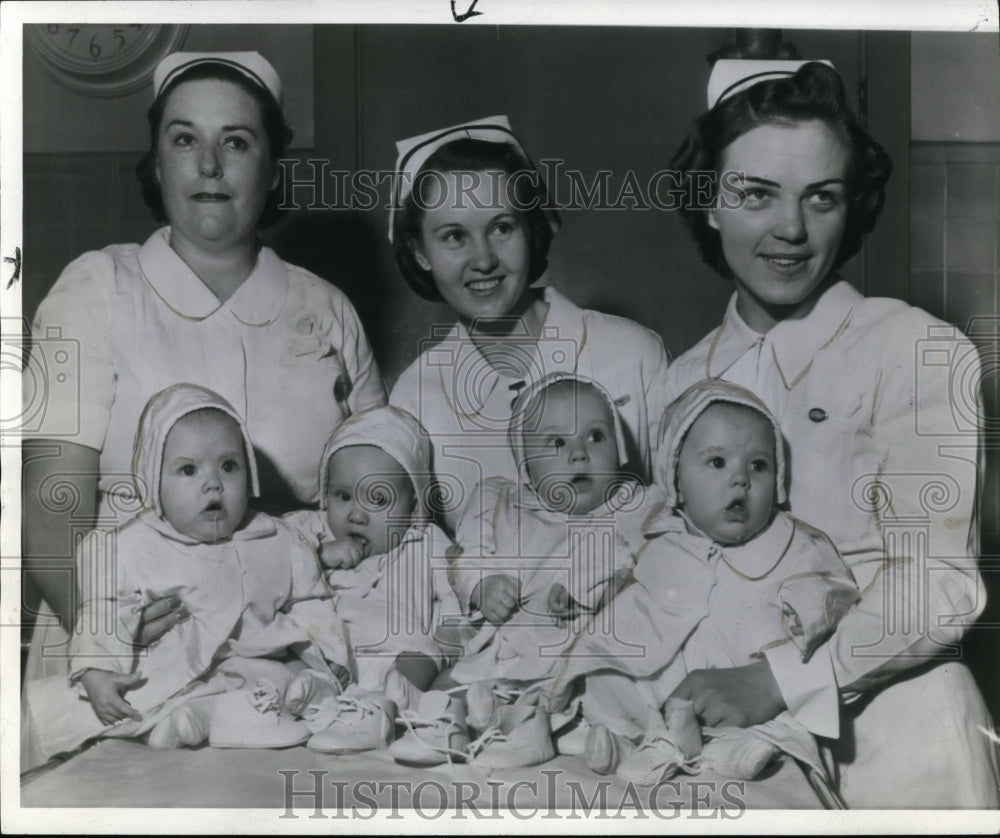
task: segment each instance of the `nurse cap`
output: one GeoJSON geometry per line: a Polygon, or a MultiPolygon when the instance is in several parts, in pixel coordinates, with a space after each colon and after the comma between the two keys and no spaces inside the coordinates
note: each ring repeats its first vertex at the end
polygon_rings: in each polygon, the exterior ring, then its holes
{"type": "Polygon", "coordinates": [[[261,55],[255,51],[232,51],[230,52],[175,52],[164,58],[157,66],[154,72],[153,82],[154,98],[159,97],[165,86],[179,75],[200,64],[219,64],[233,68],[270,93],[280,107],[283,99],[283,90],[281,80],[273,66],[261,55]]]}
{"type": "MultiPolygon", "coordinates": [[[[396,143],[397,154],[389,218],[388,239],[392,244],[395,215],[412,191],[413,181],[431,155],[441,147],[455,140],[466,138],[511,145],[534,167],[518,137],[512,130],[507,115],[496,115],[463,123],[401,140],[396,143]]],[[[547,215],[554,232],[558,230],[559,218],[555,212],[547,211],[547,215]]]]}
{"type": "MultiPolygon", "coordinates": [[[[760,82],[792,76],[803,66],[814,62],[810,61],[731,59],[720,59],[714,65],[709,79],[707,92],[708,108],[713,108],[720,102],[760,82]]],[[[834,69],[832,62],[825,60],[816,61],[834,69]]]]}

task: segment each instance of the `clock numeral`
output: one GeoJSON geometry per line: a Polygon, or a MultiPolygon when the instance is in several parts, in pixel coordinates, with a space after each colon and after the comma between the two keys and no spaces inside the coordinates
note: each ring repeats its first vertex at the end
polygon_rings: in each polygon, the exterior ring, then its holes
{"type": "Polygon", "coordinates": [[[92,38],[90,43],[89,50],[91,56],[95,61],[102,55],[102,49],[99,43],[97,43],[97,38],[99,37],[96,33],[92,38]]]}
{"type": "Polygon", "coordinates": [[[48,24],[46,28],[49,35],[55,36],[54,35],[58,34],[60,26],[56,24],[48,24]]]}
{"type": "Polygon", "coordinates": [[[69,45],[69,50],[72,50],[73,43],[75,39],[75,37],[79,34],[80,30],[79,28],[68,28],[67,31],[72,33],[70,38],[69,45]]]}

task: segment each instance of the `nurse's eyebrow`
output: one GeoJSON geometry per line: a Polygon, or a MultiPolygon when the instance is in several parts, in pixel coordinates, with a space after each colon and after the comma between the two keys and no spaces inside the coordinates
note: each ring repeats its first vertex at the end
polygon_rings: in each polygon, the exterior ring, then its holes
{"type": "MultiPolygon", "coordinates": [[[[232,125],[224,125],[221,130],[225,132],[241,130],[245,131],[255,137],[257,136],[255,131],[250,125],[237,124],[232,125]]],[[[192,121],[177,118],[170,121],[167,126],[168,127],[176,125],[186,127],[195,127],[192,121]]]]}
{"type": "MultiPolygon", "coordinates": [[[[815,189],[834,184],[845,185],[846,182],[844,178],[837,177],[826,179],[808,184],[806,189],[815,189]]],[[[743,183],[749,182],[776,188],[781,188],[779,183],[768,179],[759,177],[743,175],[743,183]]]]}

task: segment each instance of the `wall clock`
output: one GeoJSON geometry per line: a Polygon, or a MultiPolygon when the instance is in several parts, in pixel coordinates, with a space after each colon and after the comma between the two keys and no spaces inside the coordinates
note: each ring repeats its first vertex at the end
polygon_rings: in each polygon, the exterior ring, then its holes
{"type": "Polygon", "coordinates": [[[34,48],[48,70],[60,83],[73,90],[87,95],[106,97],[133,92],[149,82],[156,66],[163,57],[179,48],[187,35],[188,26],[171,24],[62,24],[25,24],[26,40],[34,48]]]}

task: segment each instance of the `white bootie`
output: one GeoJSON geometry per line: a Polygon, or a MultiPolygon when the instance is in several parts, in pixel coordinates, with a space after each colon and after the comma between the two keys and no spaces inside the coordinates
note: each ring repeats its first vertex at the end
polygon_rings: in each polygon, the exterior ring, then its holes
{"type": "Polygon", "coordinates": [[[469,747],[474,763],[496,769],[531,766],[547,761],[556,755],[550,731],[548,715],[537,705],[538,695],[524,692],[512,703],[496,703],[490,725],[469,747]]]}
{"type": "Polygon", "coordinates": [[[304,722],[293,718],[284,707],[277,688],[271,683],[261,680],[255,687],[222,694],[213,702],[210,720],[209,743],[214,748],[285,748],[301,744],[309,738],[311,731],[304,722]]]}
{"type": "Polygon", "coordinates": [[[308,749],[322,753],[347,754],[386,749],[393,740],[397,709],[395,703],[382,693],[361,690],[352,686],[334,700],[338,706],[333,720],[327,728],[314,734],[308,741],[308,749]]]}
{"type": "Polygon", "coordinates": [[[449,692],[435,690],[422,693],[418,705],[400,713],[399,719],[406,727],[406,733],[390,745],[389,751],[397,762],[418,766],[431,766],[453,761],[466,761],[469,734],[466,718],[467,713],[465,699],[449,692]]]}

